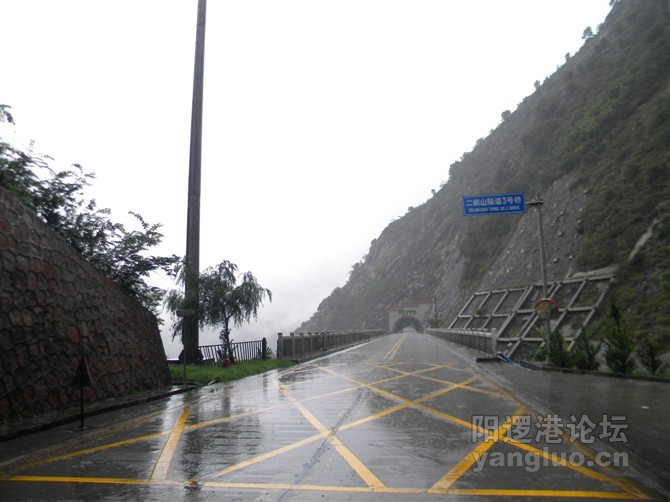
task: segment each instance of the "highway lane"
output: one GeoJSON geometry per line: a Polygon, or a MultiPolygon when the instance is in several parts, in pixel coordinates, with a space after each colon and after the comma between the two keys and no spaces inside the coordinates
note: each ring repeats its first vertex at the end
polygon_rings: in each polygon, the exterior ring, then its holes
{"type": "MultiPolygon", "coordinates": [[[[580,416],[571,422],[510,393],[447,342],[426,335],[410,332],[386,336],[366,344],[282,371],[209,387],[153,403],[93,417],[84,432],[71,425],[0,444],[0,500],[259,500],[263,501],[342,500],[646,500],[655,498],[639,473],[623,464],[629,462],[611,441],[593,436],[608,424],[587,429],[589,417],[580,416]]],[[[620,422],[610,420],[608,432],[625,433],[620,422]]]]}

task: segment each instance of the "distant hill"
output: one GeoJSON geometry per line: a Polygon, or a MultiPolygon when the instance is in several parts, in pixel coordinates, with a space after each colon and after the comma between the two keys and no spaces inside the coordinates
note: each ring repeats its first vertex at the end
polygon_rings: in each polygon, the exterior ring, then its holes
{"type": "Polygon", "coordinates": [[[450,168],[448,182],[427,201],[388,225],[371,244],[367,257],[352,266],[349,280],[321,302],[316,313],[295,331],[387,327],[387,307],[407,299],[434,298],[442,319],[451,320],[473,291],[526,285],[540,281],[538,227],[534,209],[522,215],[464,217],[461,196],[494,193],[524,192],[528,201],[538,195],[544,201],[543,212],[549,282],[606,268],[616,273],[609,296],[638,335],[652,333],[668,347],[670,338],[670,3],[664,0],[633,0],[615,2],[609,15],[597,33],[586,40],[581,50],[546,80],[511,113],[504,113],[502,123],[450,168]]]}

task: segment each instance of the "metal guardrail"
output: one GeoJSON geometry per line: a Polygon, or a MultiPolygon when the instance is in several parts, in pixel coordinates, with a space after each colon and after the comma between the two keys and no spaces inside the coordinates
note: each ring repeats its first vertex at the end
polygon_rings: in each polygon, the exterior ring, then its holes
{"type": "MultiPolygon", "coordinates": [[[[255,360],[263,359],[267,352],[267,341],[264,337],[262,340],[235,342],[231,343],[233,354],[236,362],[255,360]]],[[[209,365],[216,365],[225,366],[228,359],[228,364],[232,363],[229,359],[223,343],[217,345],[211,345],[199,346],[200,353],[203,355],[202,364],[209,365]]]]}
{"type": "Polygon", "coordinates": [[[291,332],[288,337],[278,332],[277,349],[277,359],[289,359],[296,360],[323,352],[334,348],[343,347],[371,340],[371,339],[388,333],[384,330],[366,330],[362,331],[311,332],[295,334],[291,332]]]}
{"type": "Polygon", "coordinates": [[[424,331],[429,334],[466,347],[472,348],[493,356],[497,355],[497,334],[495,328],[489,331],[472,329],[466,329],[462,330],[456,329],[443,329],[429,328],[424,331]]]}

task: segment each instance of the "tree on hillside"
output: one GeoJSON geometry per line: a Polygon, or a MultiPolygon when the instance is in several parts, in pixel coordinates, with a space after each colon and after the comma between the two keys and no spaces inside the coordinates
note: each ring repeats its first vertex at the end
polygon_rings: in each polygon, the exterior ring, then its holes
{"type": "MultiPolygon", "coordinates": [[[[175,255],[165,257],[149,255],[147,251],[161,242],[160,224],[149,224],[137,213],[130,213],[139,221],[140,229],[128,231],[122,224],[113,222],[110,218],[110,210],[98,208],[95,200],[85,201],[83,191],[94,177],[92,173],[85,173],[82,167],[76,163],[70,170],[55,172],[49,165],[50,158],[37,156],[14,147],[0,138],[0,186],[10,191],[26,206],[35,212],[39,219],[60,235],[89,262],[109,277],[128,294],[136,298],[156,315],[164,293],[162,289],[149,285],[146,280],[151,272],[158,270],[170,273],[179,258],[175,255]]],[[[0,105],[0,122],[14,123],[6,105],[0,105]]]]}
{"type": "Polygon", "coordinates": [[[628,329],[624,326],[620,312],[615,304],[611,302],[610,307],[610,315],[612,324],[606,333],[604,341],[607,347],[605,354],[606,364],[613,372],[623,374],[629,374],[635,369],[636,365],[633,358],[633,354],[635,347],[635,342],[634,338],[628,329]]]}
{"type": "MultiPolygon", "coordinates": [[[[219,337],[226,351],[226,356],[232,364],[236,361],[230,340],[231,324],[238,327],[257,317],[258,311],[266,297],[272,302],[272,294],[270,290],[262,287],[252,273],[248,272],[238,275],[238,266],[226,259],[214,267],[209,267],[199,274],[199,299],[197,303],[197,312],[187,314],[197,316],[200,326],[222,327],[219,337]]],[[[165,301],[166,309],[176,317],[188,302],[182,290],[171,290],[167,295],[165,301]]],[[[177,317],[172,327],[173,333],[173,339],[182,334],[183,322],[183,317],[177,317]]],[[[183,287],[189,268],[182,263],[178,270],[178,282],[183,287]]]]}

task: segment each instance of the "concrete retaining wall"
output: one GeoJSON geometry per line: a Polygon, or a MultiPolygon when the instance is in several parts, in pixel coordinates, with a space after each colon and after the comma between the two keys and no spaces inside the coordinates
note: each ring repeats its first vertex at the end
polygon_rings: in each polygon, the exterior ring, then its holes
{"type": "Polygon", "coordinates": [[[85,399],[89,401],[121,396],[169,385],[171,381],[160,334],[155,316],[125,294],[105,276],[87,262],[63,239],[41,222],[10,193],[0,187],[0,420],[4,421],[37,415],[52,410],[67,408],[79,403],[79,392],[72,385],[81,357],[86,356],[93,387],[86,389],[85,399]]]}
{"type": "Polygon", "coordinates": [[[374,338],[387,334],[386,330],[365,330],[362,331],[313,332],[295,334],[291,332],[288,337],[284,337],[282,333],[278,333],[277,350],[277,358],[282,359],[299,360],[312,357],[323,353],[327,351],[369,341],[374,338]]]}

